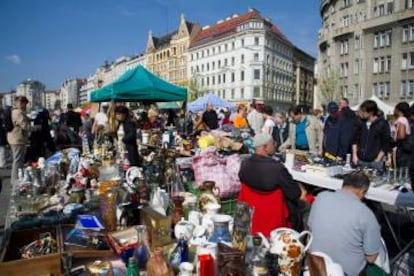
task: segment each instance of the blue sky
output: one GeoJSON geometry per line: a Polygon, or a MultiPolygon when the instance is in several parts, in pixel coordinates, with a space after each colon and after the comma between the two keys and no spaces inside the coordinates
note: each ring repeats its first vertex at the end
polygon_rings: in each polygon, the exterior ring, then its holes
{"type": "Polygon", "coordinates": [[[272,19],[292,42],[310,54],[316,56],[317,33],[321,23],[319,12],[319,0],[257,0],[253,1],[243,0],[0,0],[0,92],[6,92],[15,88],[19,82],[27,78],[37,79],[46,84],[47,89],[57,89],[65,78],[90,76],[105,60],[113,60],[121,56],[139,53],[145,50],[148,32],[151,28],[154,35],[159,36],[178,27],[179,17],[183,12],[187,20],[205,25],[212,25],[218,20],[226,17],[233,13],[244,14],[249,7],[254,7],[264,15],[272,19]]]}

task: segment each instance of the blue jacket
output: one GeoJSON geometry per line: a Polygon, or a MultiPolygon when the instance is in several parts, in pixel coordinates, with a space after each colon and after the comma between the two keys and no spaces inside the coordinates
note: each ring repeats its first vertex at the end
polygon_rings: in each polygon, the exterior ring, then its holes
{"type": "Polygon", "coordinates": [[[356,130],[356,118],[351,116],[339,116],[336,118],[330,116],[325,120],[324,132],[323,151],[331,154],[338,157],[345,159],[347,153],[351,153],[352,144],[356,130]]]}

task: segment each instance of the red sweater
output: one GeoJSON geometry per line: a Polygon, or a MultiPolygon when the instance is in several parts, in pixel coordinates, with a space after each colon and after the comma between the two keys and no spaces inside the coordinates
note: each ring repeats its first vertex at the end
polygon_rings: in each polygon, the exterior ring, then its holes
{"type": "Polygon", "coordinates": [[[239,202],[246,202],[252,209],[254,207],[252,219],[252,235],[255,235],[259,232],[263,233],[266,237],[270,237],[270,232],[275,229],[281,227],[292,227],[288,220],[289,215],[289,211],[284,201],[281,188],[270,192],[260,192],[253,189],[242,183],[238,199],[239,202]]]}

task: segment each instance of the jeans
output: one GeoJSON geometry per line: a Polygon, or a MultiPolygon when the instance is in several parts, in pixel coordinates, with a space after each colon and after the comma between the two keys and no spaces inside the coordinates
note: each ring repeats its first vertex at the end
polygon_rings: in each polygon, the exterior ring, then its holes
{"type": "Polygon", "coordinates": [[[27,145],[11,145],[12,154],[13,158],[12,168],[11,175],[11,183],[13,186],[18,178],[18,169],[24,167],[24,161],[27,147],[25,146],[27,145]]]}

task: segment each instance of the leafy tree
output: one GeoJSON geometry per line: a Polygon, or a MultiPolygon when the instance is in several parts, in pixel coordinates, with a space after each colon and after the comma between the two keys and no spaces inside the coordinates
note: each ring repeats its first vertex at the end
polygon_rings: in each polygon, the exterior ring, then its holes
{"type": "Polygon", "coordinates": [[[332,101],[338,102],[341,98],[343,96],[340,90],[339,89],[339,72],[336,70],[327,70],[319,79],[319,98],[322,103],[328,103],[332,101]]]}
{"type": "Polygon", "coordinates": [[[61,100],[59,99],[57,99],[54,104],[54,110],[57,110],[61,108],[61,100]]]}

